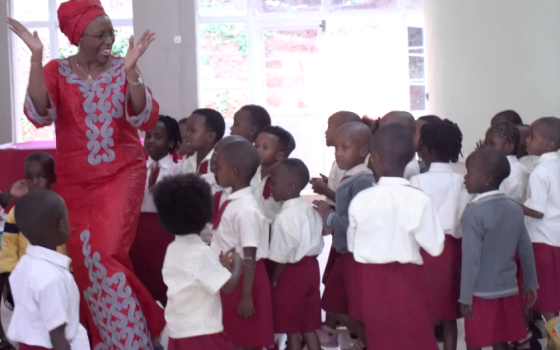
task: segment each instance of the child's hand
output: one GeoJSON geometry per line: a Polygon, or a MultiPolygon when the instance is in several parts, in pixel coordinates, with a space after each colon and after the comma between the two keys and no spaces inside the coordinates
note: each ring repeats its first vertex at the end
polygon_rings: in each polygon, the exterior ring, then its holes
{"type": "Polygon", "coordinates": [[[328,189],[328,178],[321,174],[321,178],[311,178],[310,183],[314,192],[321,195],[326,195],[328,189]]]}
{"type": "Polygon", "coordinates": [[[231,272],[233,269],[234,263],[234,259],[236,259],[235,254],[240,261],[240,257],[239,254],[235,252],[235,248],[233,248],[224,254],[225,253],[221,252],[219,257],[221,265],[223,266],[231,272]]]}
{"type": "Polygon", "coordinates": [[[486,144],[485,145],[485,141],[481,140],[479,140],[476,145],[475,151],[477,151],[481,149],[485,148],[486,144]]]}
{"type": "Polygon", "coordinates": [[[460,307],[461,313],[464,318],[468,320],[472,320],[474,316],[474,314],[472,310],[472,305],[462,304],[461,302],[460,307]]]}
{"type": "Polygon", "coordinates": [[[331,210],[331,206],[325,201],[321,201],[315,200],[317,201],[313,201],[314,208],[320,215],[324,220],[326,216],[328,211],[331,210]]]}
{"type": "Polygon", "coordinates": [[[242,319],[248,319],[253,317],[255,313],[252,297],[251,295],[242,295],[241,299],[238,305],[238,312],[242,319]]]}
{"type": "Polygon", "coordinates": [[[323,227],[322,231],[322,235],[325,236],[333,234],[334,230],[331,228],[323,227]]]}
{"type": "Polygon", "coordinates": [[[524,291],[524,297],[527,301],[527,308],[530,309],[533,307],[537,299],[537,291],[535,290],[524,291]]]}
{"type": "Polygon", "coordinates": [[[27,187],[26,180],[20,180],[15,183],[12,186],[10,190],[10,194],[15,197],[19,198],[28,193],[28,189],[27,187]]]}

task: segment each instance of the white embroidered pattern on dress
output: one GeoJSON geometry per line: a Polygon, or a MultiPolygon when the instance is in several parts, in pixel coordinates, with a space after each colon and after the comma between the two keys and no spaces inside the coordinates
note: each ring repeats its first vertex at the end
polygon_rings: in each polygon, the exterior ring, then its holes
{"type": "Polygon", "coordinates": [[[81,233],[80,238],[83,243],[82,251],[85,257],[84,266],[89,269],[89,279],[93,284],[84,291],[84,297],[103,342],[95,346],[94,350],[107,350],[111,349],[132,350],[152,350],[153,346],[145,318],[143,314],[138,301],[134,295],[131,288],[127,283],[125,274],[121,272],[114,273],[111,277],[107,276],[107,270],[101,262],[100,252],[92,252],[89,242],[90,238],[90,232],[86,230],[81,233]]]}
{"type": "Polygon", "coordinates": [[[25,102],[25,106],[27,113],[28,118],[31,119],[39,124],[44,125],[49,125],[53,123],[58,117],[56,109],[49,95],[49,102],[51,107],[47,109],[47,116],[41,116],[37,111],[28,93],[26,93],[25,102]]]}

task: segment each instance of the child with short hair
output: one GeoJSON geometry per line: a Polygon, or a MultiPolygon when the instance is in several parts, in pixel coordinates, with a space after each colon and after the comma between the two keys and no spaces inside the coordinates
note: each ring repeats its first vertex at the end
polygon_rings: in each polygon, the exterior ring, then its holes
{"type": "Polygon", "coordinates": [[[179,159],[183,160],[192,156],[195,152],[192,148],[190,144],[187,144],[187,124],[188,118],[184,118],[178,121],[181,137],[181,142],[177,152],[179,159]]]}
{"type": "Polygon", "coordinates": [[[493,148],[498,150],[506,155],[510,165],[510,175],[500,184],[500,190],[509,198],[518,203],[524,203],[527,198],[527,189],[530,173],[519,161],[517,157],[520,140],[520,133],[518,128],[515,124],[508,122],[493,125],[486,133],[485,142],[486,147],[493,148]]]}
{"type": "Polygon", "coordinates": [[[527,151],[527,140],[530,136],[530,126],[525,124],[521,125],[517,125],[520,133],[520,142],[519,146],[518,155],[519,162],[527,168],[531,172],[534,170],[538,163],[539,157],[535,156],[529,155],[527,151]]]}
{"type": "Polygon", "coordinates": [[[251,186],[256,200],[262,212],[271,223],[282,207],[282,202],[277,202],[271,197],[270,186],[270,172],[273,165],[282,160],[288,158],[291,153],[295,148],[295,142],[291,134],[284,129],[278,126],[266,126],[258,136],[255,142],[255,146],[260,158],[260,165],[251,181],[251,186]]]}
{"type": "Polygon", "coordinates": [[[223,117],[218,111],[207,108],[195,110],[187,120],[187,130],[185,139],[186,143],[186,147],[191,149],[195,153],[181,163],[181,170],[183,174],[194,173],[200,175],[206,174],[210,172],[210,162],[216,143],[223,138],[225,131],[225,122],[223,117]]]}
{"type": "Polygon", "coordinates": [[[165,309],[165,316],[170,337],[168,350],[234,350],[233,344],[224,332],[220,294],[220,290],[230,292],[236,288],[241,274],[241,260],[239,254],[232,249],[225,254],[221,251],[219,256],[201,240],[200,233],[213,216],[212,195],[208,184],[194,174],[169,177],[158,183],[154,191],[154,199],[160,221],[168,233],[172,234],[176,237],[167,249],[162,271],[163,278],[168,288],[168,303],[165,309]]]}
{"type": "Polygon", "coordinates": [[[434,257],[427,253],[422,252],[426,282],[429,312],[433,319],[442,322],[444,350],[454,350],[457,346],[458,333],[456,320],[462,317],[457,301],[460,294],[461,262],[461,220],[465,209],[473,197],[467,193],[462,176],[454,172],[452,164],[458,161],[462,146],[462,134],[457,124],[447,120],[434,121],[423,125],[417,150],[419,156],[429,169],[426,173],[414,176],[409,182],[412,186],[421,190],[430,198],[443,229],[445,236],[445,248],[440,256],[434,257]]]}
{"type": "Polygon", "coordinates": [[[250,183],[259,165],[259,155],[254,146],[248,141],[238,141],[224,145],[216,157],[216,180],[224,188],[231,188],[232,193],[227,196],[215,196],[215,205],[218,209],[213,218],[213,234],[211,248],[217,253],[235,248],[238,253],[247,260],[243,269],[243,282],[230,294],[222,294],[222,300],[225,332],[229,335],[236,349],[255,349],[269,346],[274,344],[273,322],[270,284],[264,262],[268,254],[269,242],[269,225],[267,219],[263,216],[253,195],[250,183]]]}
{"type": "Polygon", "coordinates": [[[255,143],[257,137],[266,126],[271,126],[271,118],[267,110],[261,106],[255,105],[246,105],[234,114],[234,118],[233,124],[230,129],[231,135],[236,135],[244,137],[252,143],[255,143]]]}
{"type": "Polygon", "coordinates": [[[560,229],[560,158],[557,152],[560,148],[560,119],[553,117],[545,117],[537,120],[531,126],[531,134],[527,141],[527,150],[530,155],[539,156],[539,163],[530,175],[528,190],[528,200],[522,208],[525,215],[528,232],[532,242],[539,286],[539,298],[535,304],[535,309],[543,314],[547,321],[558,316],[560,309],[560,264],[560,237],[558,233],[560,229]]]}
{"type": "Polygon", "coordinates": [[[466,341],[468,349],[478,349],[489,346],[503,350],[509,349],[508,342],[518,341],[526,337],[524,317],[519,304],[516,258],[518,254],[524,278],[524,290],[528,308],[532,307],[537,296],[536,291],[538,286],[532,247],[520,207],[499,191],[500,183],[509,176],[510,168],[506,155],[495,149],[485,148],[475,152],[468,157],[465,184],[469,193],[478,195],[465,211],[462,222],[463,237],[462,244],[462,261],[460,305],[465,321],[466,341]]]}
{"type": "Polygon", "coordinates": [[[275,334],[288,334],[288,350],[302,350],[301,338],[303,338],[309,350],[320,350],[321,346],[316,331],[321,328],[320,273],[317,257],[322,252],[324,245],[321,233],[323,224],[322,220],[315,210],[300,197],[300,193],[306,186],[310,178],[308,169],[300,159],[286,159],[275,164],[271,170],[271,195],[275,201],[283,203],[281,210],[273,222],[268,259],[274,262],[270,278],[272,286],[272,296],[275,334]]]}
{"type": "Polygon", "coordinates": [[[10,278],[15,304],[14,312],[8,330],[8,337],[13,341],[18,341],[20,350],[44,349],[67,350],[71,348],[78,350],[90,350],[89,343],[86,331],[80,324],[80,294],[70,270],[71,260],[66,256],[55,251],[57,247],[65,245],[70,233],[67,210],[63,199],[50,190],[36,188],[19,199],[15,216],[21,230],[29,241],[26,254],[20,260],[11,274],[10,278]]]}

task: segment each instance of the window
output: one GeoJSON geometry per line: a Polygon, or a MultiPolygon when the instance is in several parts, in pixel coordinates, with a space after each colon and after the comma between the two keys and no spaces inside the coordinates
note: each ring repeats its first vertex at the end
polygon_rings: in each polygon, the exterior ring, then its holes
{"type": "MultiPolygon", "coordinates": [[[[57,10],[59,5],[66,0],[11,0],[10,5],[11,15],[25,26],[32,32],[37,31],[44,45],[44,54],[43,61],[45,65],[50,59],[66,58],[76,53],[78,48],[71,45],[68,40],[58,29],[57,10]]],[[[54,140],[54,126],[37,129],[28,121],[23,113],[23,105],[28,84],[30,64],[30,52],[24,43],[12,33],[11,37],[12,47],[12,57],[14,76],[14,121],[16,142],[48,140],[54,140]]],[[[128,38],[133,34],[132,0],[101,0],[105,10],[111,18],[114,26],[118,33],[113,49],[113,54],[117,56],[124,56],[128,48],[128,38]]]]}
{"type": "Polygon", "coordinates": [[[216,108],[229,120],[238,108],[247,103],[263,105],[272,115],[273,124],[283,126],[295,136],[297,146],[292,157],[302,158],[314,176],[329,171],[334,157],[333,152],[325,147],[324,133],[328,116],[339,110],[348,110],[375,118],[395,109],[410,110],[416,115],[422,115],[426,111],[422,0],[197,0],[199,104],[204,107],[216,108]]]}

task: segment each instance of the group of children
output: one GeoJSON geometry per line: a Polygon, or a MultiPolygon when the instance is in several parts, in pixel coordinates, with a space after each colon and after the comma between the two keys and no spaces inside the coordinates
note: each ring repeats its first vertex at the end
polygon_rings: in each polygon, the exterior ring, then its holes
{"type": "MultiPolygon", "coordinates": [[[[162,115],[155,127],[146,133],[144,144],[148,157],[143,213],[156,213],[163,229],[176,237],[165,249],[165,258],[158,272],[166,286],[165,315],[169,332],[168,349],[259,349],[276,347],[275,334],[286,334],[288,350],[313,349],[337,346],[337,337],[342,328],[351,335],[350,349],[438,349],[433,330],[434,322],[443,324],[444,350],[457,349],[457,319],[465,317],[467,348],[509,349],[509,344],[526,338],[526,323],[542,315],[548,321],[560,313],[560,240],[555,236],[560,226],[560,118],[541,118],[527,128],[516,113],[508,110],[495,116],[485,138],[461,165],[462,134],[457,124],[431,115],[416,119],[408,112],[391,112],[375,121],[349,112],[337,112],[329,118],[325,144],[335,147],[335,160],[329,175],[312,179],[303,161],[289,157],[296,146],[293,136],[281,127],[271,125],[271,118],[263,107],[249,105],[236,112],[230,136],[225,137],[225,120],[216,110],[198,109],[181,122],[162,115]],[[321,298],[318,256],[324,248],[323,235],[332,235],[332,246],[323,278],[325,289],[321,298]],[[310,182],[314,191],[326,199],[307,204],[300,194],[310,182]],[[328,314],[322,327],[321,308],[328,314]]],[[[71,341],[84,341],[75,310],[79,307],[36,304],[47,297],[76,302],[64,249],[66,227],[64,203],[48,188],[56,180],[53,157],[39,153],[31,155],[25,164],[27,191],[9,215],[0,252],[0,284],[4,284],[9,273],[15,304],[14,317],[8,331],[9,339],[29,345],[22,323],[32,320],[46,329],[43,338],[31,344],[47,348],[67,349],[71,341]],[[41,267],[41,259],[53,262],[57,266],[41,267]],[[27,237],[31,245],[24,256],[27,237]]]]}

